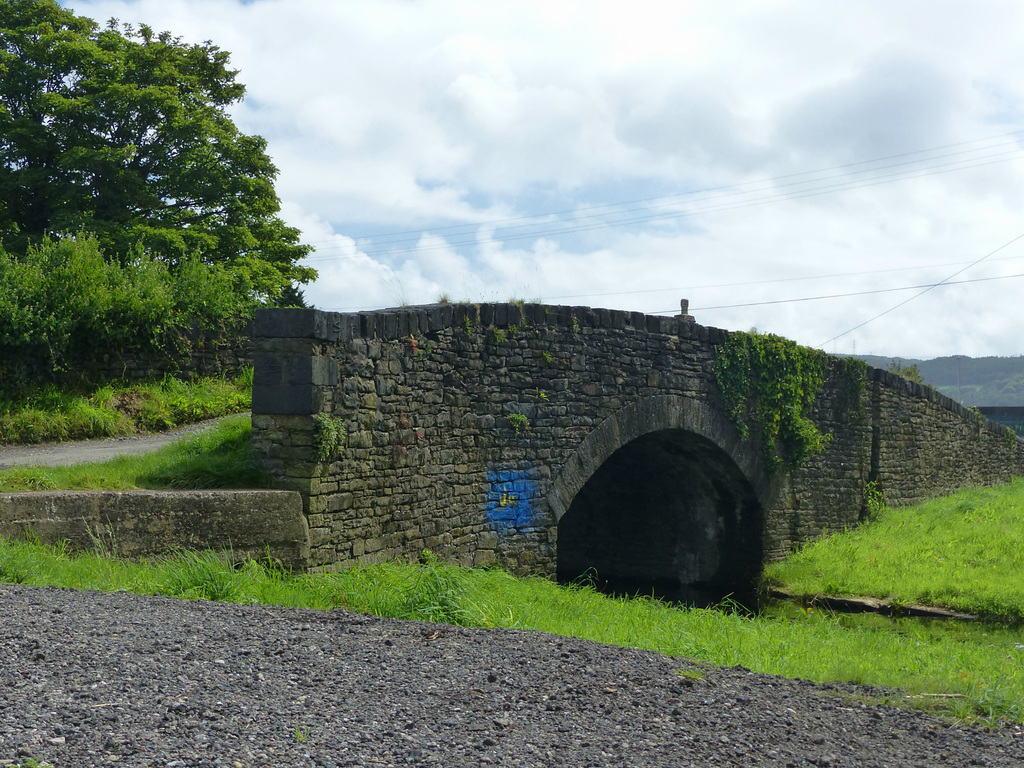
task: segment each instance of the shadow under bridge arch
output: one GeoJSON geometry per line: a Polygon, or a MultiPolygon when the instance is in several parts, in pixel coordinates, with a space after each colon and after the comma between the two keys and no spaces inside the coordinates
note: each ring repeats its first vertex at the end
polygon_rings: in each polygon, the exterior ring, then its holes
{"type": "Polygon", "coordinates": [[[739,435],[723,414],[692,398],[663,396],[641,400],[613,414],[588,435],[555,479],[548,498],[557,520],[557,576],[562,583],[588,577],[603,591],[648,594],[698,605],[710,605],[730,595],[741,602],[750,603],[762,568],[764,513],[772,487],[758,452],[739,435]]]}

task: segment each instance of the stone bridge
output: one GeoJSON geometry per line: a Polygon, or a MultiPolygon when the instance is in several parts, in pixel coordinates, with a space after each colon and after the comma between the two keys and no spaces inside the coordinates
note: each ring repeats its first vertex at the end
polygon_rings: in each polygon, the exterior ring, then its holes
{"type": "Polygon", "coordinates": [[[891,504],[910,503],[969,485],[1003,483],[1024,470],[1024,445],[1009,431],[931,389],[872,368],[855,381],[841,358],[828,358],[826,376],[809,416],[831,438],[824,451],[794,470],[770,470],[755,428],[746,439],[729,419],[714,371],[719,346],[731,335],[686,316],[664,317],[604,309],[512,303],[508,304],[444,304],[351,314],[306,310],[262,310],[257,314],[253,426],[253,448],[276,478],[278,487],[300,491],[309,528],[310,568],[328,570],[365,562],[414,557],[424,549],[469,566],[500,565],[518,573],[537,572],[568,580],[588,574],[612,590],[653,592],[700,603],[749,590],[767,559],[780,557],[809,538],[858,523],[865,515],[865,492],[873,481],[891,504]]]}

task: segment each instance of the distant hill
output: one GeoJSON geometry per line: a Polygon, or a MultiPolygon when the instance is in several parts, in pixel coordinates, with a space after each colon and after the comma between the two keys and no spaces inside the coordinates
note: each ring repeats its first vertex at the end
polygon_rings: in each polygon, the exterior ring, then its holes
{"type": "Polygon", "coordinates": [[[895,364],[905,366],[916,365],[923,377],[924,383],[934,387],[954,400],[968,406],[1024,406],[1024,356],[971,358],[966,356],[941,357],[930,360],[886,357],[867,355],[855,355],[870,365],[888,370],[895,364]]]}

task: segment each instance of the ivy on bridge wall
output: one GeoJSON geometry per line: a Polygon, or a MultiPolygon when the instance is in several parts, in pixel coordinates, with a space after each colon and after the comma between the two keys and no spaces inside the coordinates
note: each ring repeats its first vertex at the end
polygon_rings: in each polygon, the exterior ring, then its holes
{"type": "Polygon", "coordinates": [[[844,403],[847,410],[856,407],[864,388],[867,366],[862,361],[849,358],[833,358],[818,350],[802,346],[781,336],[751,332],[733,332],[716,349],[715,376],[723,395],[729,417],[744,439],[748,436],[750,423],[760,426],[760,438],[766,461],[771,470],[798,468],[812,457],[823,452],[832,436],[819,430],[810,417],[810,411],[825,382],[826,374],[831,366],[841,366],[845,393],[844,403]]]}

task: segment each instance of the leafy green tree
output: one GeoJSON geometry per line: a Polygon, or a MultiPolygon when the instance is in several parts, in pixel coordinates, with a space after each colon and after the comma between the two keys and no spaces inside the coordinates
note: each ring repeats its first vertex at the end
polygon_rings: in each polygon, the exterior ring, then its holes
{"type": "Polygon", "coordinates": [[[895,359],[887,366],[889,371],[910,381],[923,384],[924,380],[923,374],[921,373],[917,364],[906,365],[895,359]]]}
{"type": "Polygon", "coordinates": [[[297,263],[311,248],[299,242],[299,231],[283,223],[273,183],[277,173],[261,137],[241,134],[225,110],[245,95],[226,53],[209,42],[196,46],[143,25],[136,28],[113,20],[104,28],[59,6],[54,0],[1,0],[0,5],[0,236],[5,250],[20,255],[49,235],[85,232],[94,234],[105,254],[126,264],[140,248],[173,268],[194,257],[244,275],[256,300],[272,300],[293,284],[315,279],[316,271],[297,263]]]}
{"type": "Polygon", "coordinates": [[[274,303],[274,306],[284,308],[309,308],[310,306],[307,302],[304,295],[304,291],[292,284],[286,287],[277,298],[274,303]]]}

